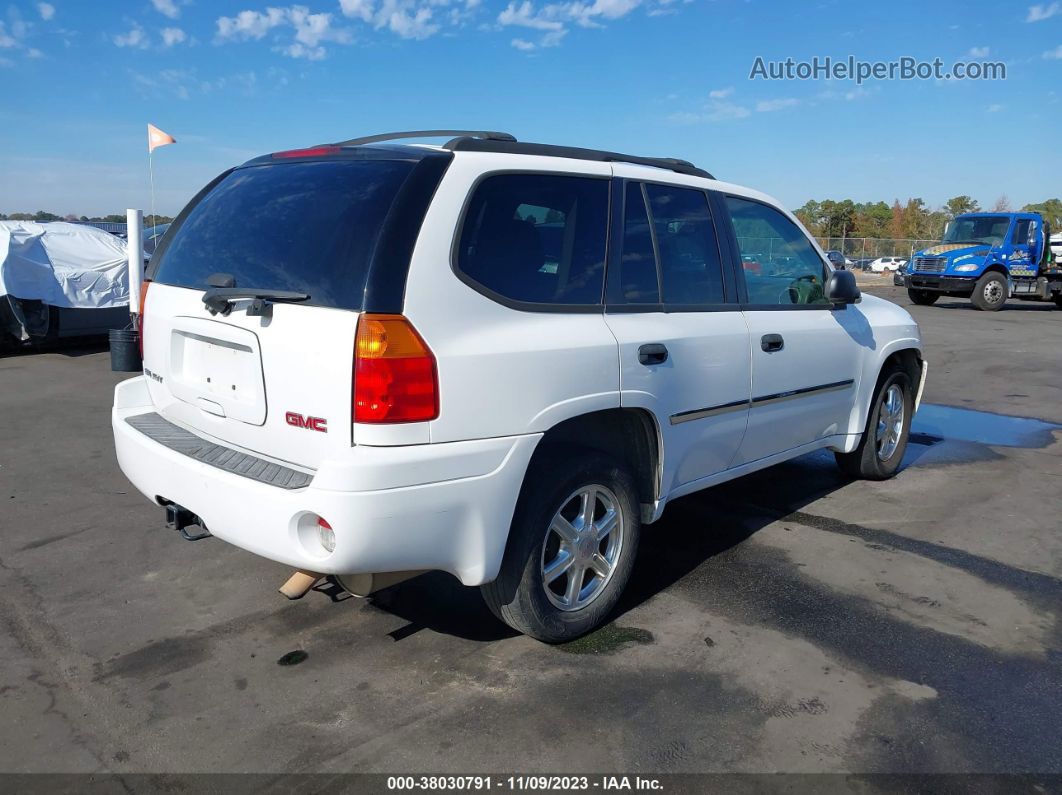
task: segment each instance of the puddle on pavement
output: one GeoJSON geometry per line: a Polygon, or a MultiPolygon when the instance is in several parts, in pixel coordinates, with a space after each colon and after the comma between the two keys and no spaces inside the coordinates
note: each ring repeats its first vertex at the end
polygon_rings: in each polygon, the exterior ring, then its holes
{"type": "Polygon", "coordinates": [[[1054,441],[1053,431],[1062,430],[1062,426],[1037,419],[998,414],[935,404],[923,404],[916,415],[910,433],[923,437],[931,437],[939,440],[972,442],[992,446],[1044,448],[1054,441]]]}
{"type": "Polygon", "coordinates": [[[632,627],[621,627],[609,624],[585,636],[559,646],[561,650],[575,654],[610,654],[627,644],[651,644],[654,640],[652,633],[644,629],[632,627]]]}
{"type": "Polygon", "coordinates": [[[1006,415],[935,404],[923,404],[913,421],[905,466],[927,466],[999,459],[1003,456],[990,448],[997,447],[1042,448],[1054,442],[1054,432],[1062,430],[1060,425],[1033,418],[1006,415]]]}

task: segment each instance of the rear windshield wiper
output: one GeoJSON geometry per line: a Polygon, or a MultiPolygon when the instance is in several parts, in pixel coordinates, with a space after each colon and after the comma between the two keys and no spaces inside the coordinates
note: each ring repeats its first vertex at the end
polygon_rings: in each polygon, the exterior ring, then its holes
{"type": "Polygon", "coordinates": [[[285,302],[299,302],[308,300],[311,296],[306,293],[282,290],[273,290],[258,288],[212,287],[204,293],[202,300],[208,310],[213,316],[219,313],[226,315],[231,311],[233,301],[240,299],[253,299],[247,310],[247,315],[262,315],[268,303],[285,302]]]}

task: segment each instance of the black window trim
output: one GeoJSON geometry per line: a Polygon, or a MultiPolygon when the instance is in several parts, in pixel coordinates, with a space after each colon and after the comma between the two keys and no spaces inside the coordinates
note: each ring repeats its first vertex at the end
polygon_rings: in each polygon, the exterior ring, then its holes
{"type": "Polygon", "coordinates": [[[639,178],[613,177],[611,208],[616,208],[612,218],[609,237],[609,256],[606,264],[605,285],[605,312],[609,314],[632,313],[665,313],[728,312],[741,311],[739,284],[735,279],[730,261],[722,241],[727,239],[726,228],[731,226],[728,214],[726,225],[721,227],[718,210],[713,201],[714,191],[706,188],[663,180],[639,178]],[[654,224],[646,189],[649,184],[697,191],[705,195],[709,217],[713,227],[723,281],[724,299],[723,303],[695,304],[668,303],[664,299],[661,266],[654,224]],[[624,225],[626,214],[625,199],[627,183],[640,184],[642,198],[650,224],[657,275],[658,294],[662,300],[658,303],[627,303],[620,300],[615,283],[609,281],[609,272],[619,272],[619,258],[622,254],[624,225]]]}
{"type": "Polygon", "coordinates": [[[609,175],[530,168],[508,168],[486,171],[478,175],[466,192],[451,242],[450,259],[451,270],[460,281],[481,295],[508,308],[524,312],[545,313],[602,314],[604,310],[604,295],[610,251],[610,235],[608,231],[611,227],[613,214],[612,192],[608,190],[606,218],[606,227],[604,260],[605,266],[602,276],[602,298],[595,304],[572,304],[528,302],[510,298],[499,293],[484,285],[462,271],[459,265],[460,244],[471,201],[482,182],[491,177],[516,174],[525,175],[564,177],[575,177],[602,180],[612,180],[609,175]]]}
{"type": "MultiPolygon", "coordinates": [[[[779,304],[751,303],[748,299],[748,291],[741,262],[740,247],[737,241],[736,232],[726,199],[732,198],[761,205],[787,217],[781,208],[764,201],[737,193],[723,192],[712,192],[718,195],[718,202],[725,212],[727,230],[730,241],[730,253],[732,264],[732,270],[737,278],[740,298],[740,308],[744,311],[815,311],[843,309],[845,305],[838,306],[829,301],[819,304],[779,304]]],[[[832,268],[820,258],[824,274],[824,291],[832,268]]],[[[816,251],[814,243],[798,223],[796,228],[812,245],[812,252],[816,251]]]]}

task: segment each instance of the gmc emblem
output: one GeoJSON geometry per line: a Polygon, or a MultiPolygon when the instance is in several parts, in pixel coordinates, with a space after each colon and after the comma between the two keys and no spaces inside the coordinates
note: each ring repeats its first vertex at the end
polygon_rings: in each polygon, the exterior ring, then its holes
{"type": "Polygon", "coordinates": [[[286,423],[292,426],[322,432],[327,432],[327,420],[323,418],[313,417],[307,417],[295,412],[287,412],[285,416],[286,423]]]}

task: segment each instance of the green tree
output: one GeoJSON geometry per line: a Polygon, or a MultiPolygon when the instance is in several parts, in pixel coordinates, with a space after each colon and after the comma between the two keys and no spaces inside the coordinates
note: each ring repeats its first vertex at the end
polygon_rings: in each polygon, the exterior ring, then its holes
{"type": "Polygon", "coordinates": [[[1055,233],[1062,232],[1062,200],[1056,198],[1052,198],[1039,203],[1025,205],[1022,210],[1028,212],[1038,212],[1050,226],[1055,233]]]}
{"type": "Polygon", "coordinates": [[[948,200],[945,204],[945,211],[949,214],[949,219],[961,214],[972,212],[978,212],[980,209],[978,202],[967,195],[960,195],[948,200]]]}

